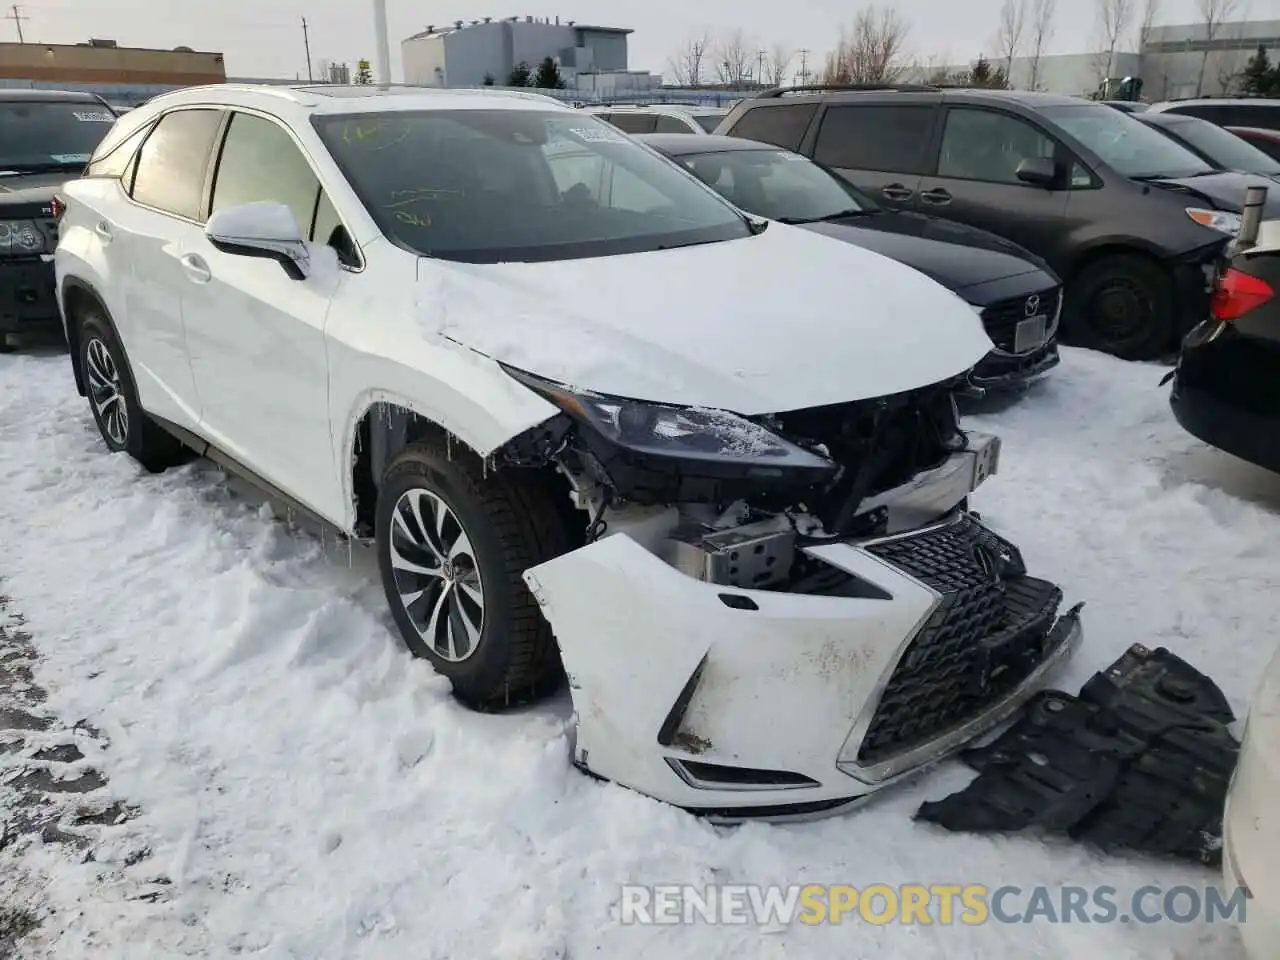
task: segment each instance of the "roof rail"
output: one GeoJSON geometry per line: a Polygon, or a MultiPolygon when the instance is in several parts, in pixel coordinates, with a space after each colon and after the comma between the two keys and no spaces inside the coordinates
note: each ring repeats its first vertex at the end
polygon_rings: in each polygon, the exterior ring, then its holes
{"type": "Polygon", "coordinates": [[[779,87],[763,91],[755,96],[756,99],[771,98],[778,98],[790,93],[815,92],[876,91],[911,92],[932,92],[942,89],[936,85],[926,84],[808,84],[785,87],[779,87]]]}

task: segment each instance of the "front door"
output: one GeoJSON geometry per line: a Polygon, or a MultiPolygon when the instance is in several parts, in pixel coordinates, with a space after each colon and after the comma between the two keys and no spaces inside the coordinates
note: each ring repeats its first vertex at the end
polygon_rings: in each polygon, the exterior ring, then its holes
{"type": "MultiPolygon", "coordinates": [[[[183,299],[193,371],[203,404],[202,434],[211,442],[265,480],[319,513],[316,505],[340,502],[339,481],[333,467],[328,395],[328,368],[324,328],[331,301],[347,274],[339,268],[334,251],[322,242],[313,245],[313,273],[302,281],[291,278],[277,261],[219,252],[201,232],[182,248],[180,259],[187,280],[183,299]]],[[[210,213],[259,200],[283,203],[293,211],[304,238],[333,229],[333,212],[312,167],[289,132],[277,120],[239,111],[232,116],[214,173],[210,213]]]]}
{"type": "Polygon", "coordinates": [[[1065,214],[1069,193],[1066,172],[1069,161],[1060,145],[1043,130],[1022,117],[992,109],[966,106],[947,107],[935,173],[920,178],[918,210],[984,229],[1019,244],[1053,263],[1065,228],[1065,214]],[[1059,179],[1051,188],[1018,180],[1016,171],[1021,160],[1034,157],[1053,158],[1059,167],[1059,179]]]}

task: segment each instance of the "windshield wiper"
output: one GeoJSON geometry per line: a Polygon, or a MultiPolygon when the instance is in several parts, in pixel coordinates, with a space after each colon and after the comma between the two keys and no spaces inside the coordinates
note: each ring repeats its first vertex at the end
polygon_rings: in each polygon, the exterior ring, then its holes
{"type": "Polygon", "coordinates": [[[34,173],[53,172],[64,170],[83,170],[87,164],[83,162],[67,162],[52,162],[25,164],[18,168],[0,170],[0,176],[14,176],[34,173]]]}
{"type": "Polygon", "coordinates": [[[803,218],[795,217],[784,217],[776,218],[778,222],[789,225],[799,225],[837,220],[870,215],[878,211],[861,208],[851,208],[838,211],[818,217],[803,218]]]}

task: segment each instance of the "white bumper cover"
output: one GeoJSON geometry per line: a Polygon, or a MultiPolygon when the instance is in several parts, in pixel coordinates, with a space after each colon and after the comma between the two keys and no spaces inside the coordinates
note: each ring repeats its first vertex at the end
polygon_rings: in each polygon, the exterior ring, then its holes
{"type": "MultiPolygon", "coordinates": [[[[950,669],[993,634],[993,581],[966,585],[963,577],[990,575],[990,564],[971,552],[975,538],[999,542],[969,514],[957,513],[931,527],[869,541],[829,543],[802,549],[830,567],[840,586],[809,594],[724,587],[682,574],[625,534],[615,534],[527,571],[526,580],[557,636],[571,688],[577,723],[576,763],[592,773],[666,802],[726,819],[815,817],[838,811],[958,748],[1006,719],[1045,682],[1047,673],[1073,650],[1081,635],[1075,615],[1041,631],[1041,646],[1029,667],[977,699],[968,699],[943,723],[939,711],[971,695],[950,669]],[[882,702],[897,704],[896,721],[867,739],[882,702]],[[924,728],[911,735],[916,709],[924,728]],[[909,675],[890,684],[900,665],[909,675]]],[[[1043,625],[1053,622],[1061,595],[1051,584],[1039,584],[1043,625]]]]}

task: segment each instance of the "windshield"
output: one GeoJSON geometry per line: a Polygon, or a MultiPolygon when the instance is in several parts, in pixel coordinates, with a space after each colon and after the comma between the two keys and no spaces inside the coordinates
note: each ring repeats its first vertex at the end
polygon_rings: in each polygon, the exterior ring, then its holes
{"type": "Polygon", "coordinates": [[[693,178],[609,125],[579,112],[500,109],[483,111],[449,110],[315,118],[316,127],[349,181],[383,232],[402,246],[426,256],[477,263],[571,259],[655,250],[746,237],[752,232],[747,220],[693,178]]]}
{"type": "Polygon", "coordinates": [[[694,114],[693,119],[702,129],[709,133],[714,131],[715,129],[724,118],[724,114],[694,114]]]}
{"type": "Polygon", "coordinates": [[[1042,113],[1123,176],[1136,179],[1194,176],[1212,172],[1212,167],[1186,148],[1126,113],[1100,105],[1083,104],[1079,106],[1043,108],[1042,113]]]}
{"type": "Polygon", "coordinates": [[[114,123],[117,117],[106,107],[94,101],[0,101],[0,171],[26,171],[51,168],[83,166],[114,123]]]}
{"type": "Polygon", "coordinates": [[[1280,174],[1280,162],[1228,131],[1206,120],[1188,116],[1169,121],[1164,127],[1173,135],[1185,141],[1226,169],[1269,176],[1280,174]]]}
{"type": "Polygon", "coordinates": [[[839,178],[802,156],[782,150],[731,150],[721,152],[697,154],[678,158],[691,172],[741,209],[761,217],[790,222],[809,222],[837,216],[877,210],[878,206],[839,178]]]}

